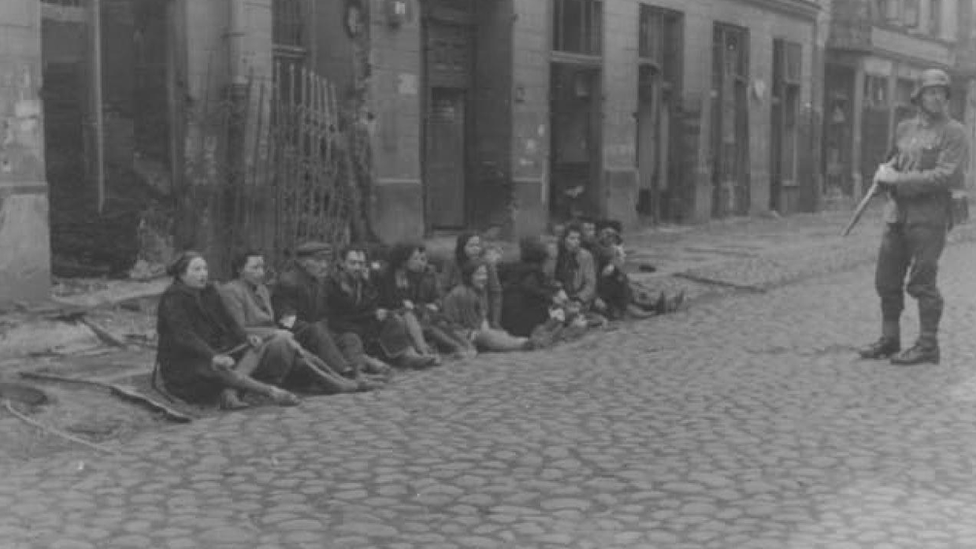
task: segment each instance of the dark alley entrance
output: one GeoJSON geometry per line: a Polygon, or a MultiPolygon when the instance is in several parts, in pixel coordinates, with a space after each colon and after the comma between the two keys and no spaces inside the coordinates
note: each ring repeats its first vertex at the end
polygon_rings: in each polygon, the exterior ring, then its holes
{"type": "Polygon", "coordinates": [[[46,2],[50,9],[43,10],[42,39],[47,175],[50,187],[53,267],[56,275],[117,275],[129,270],[141,251],[140,230],[158,223],[161,233],[169,234],[174,161],[173,102],[175,97],[170,29],[172,2],[153,0],[102,0],[83,6],[76,3],[46,2]],[[98,19],[92,19],[90,11],[100,7],[98,19]]]}

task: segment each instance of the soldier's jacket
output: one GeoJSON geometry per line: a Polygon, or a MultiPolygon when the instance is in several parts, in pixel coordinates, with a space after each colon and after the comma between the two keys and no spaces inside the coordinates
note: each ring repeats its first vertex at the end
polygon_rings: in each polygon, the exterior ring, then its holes
{"type": "Polygon", "coordinates": [[[969,146],[964,126],[947,116],[934,120],[926,120],[921,114],[898,124],[895,134],[893,166],[899,173],[896,181],[891,185],[884,214],[885,221],[889,223],[923,224],[951,226],[951,190],[963,188],[964,175],[968,167],[969,146]]]}

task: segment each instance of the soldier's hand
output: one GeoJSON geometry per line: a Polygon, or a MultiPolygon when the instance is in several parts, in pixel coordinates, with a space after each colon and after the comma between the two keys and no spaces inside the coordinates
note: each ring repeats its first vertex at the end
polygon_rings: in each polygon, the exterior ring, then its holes
{"type": "Polygon", "coordinates": [[[888,164],[883,164],[879,166],[874,177],[880,184],[891,184],[896,181],[898,172],[888,164]]]}

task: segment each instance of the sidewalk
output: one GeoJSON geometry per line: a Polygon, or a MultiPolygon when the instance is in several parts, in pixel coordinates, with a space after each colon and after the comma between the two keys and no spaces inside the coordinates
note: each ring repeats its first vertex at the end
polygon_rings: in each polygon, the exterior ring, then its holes
{"type": "MultiPolygon", "coordinates": [[[[850,211],[835,211],[779,217],[753,217],[722,220],[694,226],[661,226],[630,232],[624,236],[632,279],[652,291],[685,292],[688,305],[693,305],[696,300],[716,298],[737,291],[763,292],[777,286],[828,273],[847,269],[874,260],[881,231],[880,207],[868,211],[849,237],[841,237],[840,232],[849,219],[850,211]],[[653,265],[656,272],[642,272],[640,265],[653,265]]],[[[155,340],[154,327],[155,299],[168,284],[168,280],[157,279],[149,282],[125,281],[72,281],[74,293],[55,288],[57,293],[72,295],[54,296],[50,305],[35,311],[0,314],[0,376],[14,362],[33,356],[65,356],[93,351],[105,346],[142,346],[155,340]]],[[[426,242],[431,253],[441,255],[453,254],[454,237],[439,237],[426,242]]],[[[954,228],[949,241],[976,240],[976,224],[968,223],[954,228]]],[[[516,259],[518,254],[517,243],[498,242],[506,259],[516,259]]]]}

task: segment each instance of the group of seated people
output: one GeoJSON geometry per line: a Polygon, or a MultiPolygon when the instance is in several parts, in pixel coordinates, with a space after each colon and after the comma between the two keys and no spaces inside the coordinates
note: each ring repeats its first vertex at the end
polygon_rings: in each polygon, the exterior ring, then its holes
{"type": "Polygon", "coordinates": [[[520,261],[503,264],[499,250],[485,247],[479,235],[467,232],[458,236],[454,254],[439,271],[431,263],[421,243],[396,244],[382,261],[372,261],[363,245],[346,245],[335,258],[331,244],[310,241],[296,247],[292,263],[269,285],[266,281],[265,257],[258,251],[244,251],[233,260],[234,279],[222,284],[211,283],[205,258],[194,250],[181,253],[167,271],[174,279],[159,301],[157,323],[158,338],[157,369],[163,391],[189,403],[233,409],[249,406],[247,395],[259,395],[279,405],[296,405],[300,398],[294,393],[326,394],[369,390],[386,384],[394,368],[421,369],[440,364],[443,355],[467,359],[479,353],[540,349],[575,338],[614,319],[649,316],[678,310],[684,296],[669,299],[662,293],[653,298],[635,290],[623,267],[625,257],[618,224],[587,222],[567,226],[553,242],[533,236],[520,240],[520,261]]]}

